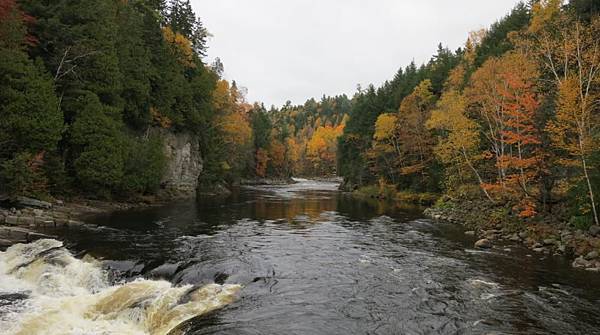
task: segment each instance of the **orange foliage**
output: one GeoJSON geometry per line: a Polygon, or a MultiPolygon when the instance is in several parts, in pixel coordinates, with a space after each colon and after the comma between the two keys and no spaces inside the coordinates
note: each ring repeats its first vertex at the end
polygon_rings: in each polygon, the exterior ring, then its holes
{"type": "Polygon", "coordinates": [[[267,167],[269,160],[269,156],[267,151],[261,148],[257,150],[256,155],[256,162],[255,171],[257,176],[264,177],[266,176],[267,167]]]}

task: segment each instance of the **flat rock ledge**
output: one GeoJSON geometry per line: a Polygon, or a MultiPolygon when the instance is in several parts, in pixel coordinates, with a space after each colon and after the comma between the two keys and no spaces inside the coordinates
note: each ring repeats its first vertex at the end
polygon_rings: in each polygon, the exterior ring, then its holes
{"type": "MultiPolygon", "coordinates": [[[[90,214],[103,212],[104,210],[79,204],[65,205],[60,202],[57,204],[52,204],[45,202],[36,203],[28,202],[28,207],[5,209],[0,208],[0,249],[5,249],[10,246],[17,243],[26,243],[45,238],[57,238],[50,232],[57,228],[95,228],[95,225],[87,224],[77,219],[85,214],[90,214]]],[[[21,201],[20,205],[25,205],[21,201]]]]}

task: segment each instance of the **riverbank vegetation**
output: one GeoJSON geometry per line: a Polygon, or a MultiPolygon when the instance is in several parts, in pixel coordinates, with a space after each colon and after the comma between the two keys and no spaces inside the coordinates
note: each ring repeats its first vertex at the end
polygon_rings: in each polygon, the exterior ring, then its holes
{"type": "Polygon", "coordinates": [[[565,222],[582,229],[599,224],[600,174],[600,24],[598,3],[593,1],[572,1],[566,4],[556,0],[547,0],[518,5],[506,16],[486,30],[472,32],[463,47],[453,52],[441,46],[430,61],[418,68],[414,63],[398,71],[395,77],[378,88],[371,86],[355,94],[349,118],[339,143],[339,168],[347,189],[365,190],[365,186],[372,185],[371,190],[381,197],[393,197],[396,192],[432,192],[445,195],[437,205],[444,207],[469,203],[483,203],[493,211],[502,212],[504,222],[534,223],[540,221],[565,222]]]}

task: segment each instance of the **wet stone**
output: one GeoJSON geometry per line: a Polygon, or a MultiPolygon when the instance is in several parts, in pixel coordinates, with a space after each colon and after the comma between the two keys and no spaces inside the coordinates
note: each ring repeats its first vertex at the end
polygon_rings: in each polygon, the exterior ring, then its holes
{"type": "Polygon", "coordinates": [[[53,236],[51,236],[44,234],[34,232],[30,232],[27,236],[27,241],[29,241],[29,242],[41,239],[53,238],[53,236]]]}
{"type": "Polygon", "coordinates": [[[36,217],[35,220],[35,224],[39,226],[50,227],[48,226],[53,226],[55,225],[54,220],[50,217],[36,217]]]}
{"type": "Polygon", "coordinates": [[[509,238],[508,238],[510,241],[517,242],[521,240],[521,238],[516,234],[512,234],[514,235],[509,236],[509,238]]]}
{"type": "Polygon", "coordinates": [[[84,226],[84,223],[80,221],[72,220],[68,220],[66,224],[69,227],[80,227],[84,226]]]}
{"type": "Polygon", "coordinates": [[[589,261],[585,260],[583,256],[580,256],[573,261],[572,266],[575,268],[584,268],[589,267],[590,263],[589,261]]]}
{"type": "Polygon", "coordinates": [[[469,236],[473,236],[475,235],[475,231],[469,230],[471,231],[465,231],[465,232],[464,234],[469,236]]]}
{"type": "Polygon", "coordinates": [[[0,239],[0,248],[5,248],[10,246],[14,244],[14,242],[6,239],[0,239]]]}
{"type": "Polygon", "coordinates": [[[30,226],[35,224],[35,218],[33,217],[23,216],[18,218],[18,223],[21,225],[26,225],[30,226]]]}
{"type": "Polygon", "coordinates": [[[597,258],[598,258],[599,254],[598,251],[592,251],[588,253],[587,253],[584,258],[587,260],[593,260],[597,258]]]}
{"type": "Polygon", "coordinates": [[[5,223],[11,225],[16,225],[18,222],[18,217],[16,216],[7,216],[5,219],[5,223]]]}
{"type": "Polygon", "coordinates": [[[476,241],[474,245],[477,248],[487,249],[492,247],[492,246],[491,242],[487,239],[481,239],[477,241],[476,241]]]}

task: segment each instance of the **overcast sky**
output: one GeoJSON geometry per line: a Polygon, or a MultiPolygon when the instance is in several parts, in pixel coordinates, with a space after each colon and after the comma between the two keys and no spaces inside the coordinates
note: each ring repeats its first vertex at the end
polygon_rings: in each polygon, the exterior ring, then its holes
{"type": "Polygon", "coordinates": [[[279,106],[290,100],[295,104],[302,104],[307,98],[346,93],[350,96],[356,91],[357,84],[365,86],[371,83],[378,85],[393,76],[399,67],[405,67],[413,58],[418,65],[427,61],[441,42],[453,50],[463,45],[469,31],[487,27],[510,11],[517,1],[509,0],[324,0],[192,0],[193,7],[212,35],[209,41],[208,62],[219,56],[225,66],[225,77],[248,89],[248,101],[262,101],[267,106],[273,105],[279,106]]]}

